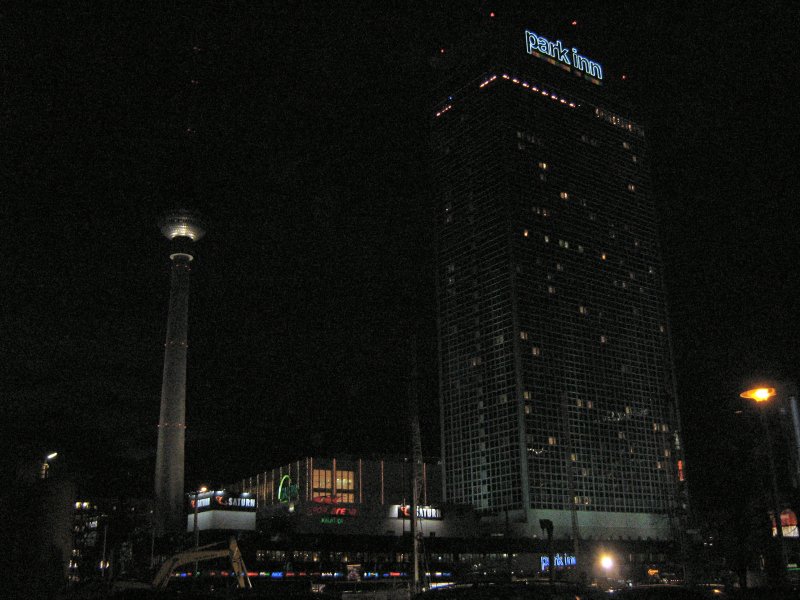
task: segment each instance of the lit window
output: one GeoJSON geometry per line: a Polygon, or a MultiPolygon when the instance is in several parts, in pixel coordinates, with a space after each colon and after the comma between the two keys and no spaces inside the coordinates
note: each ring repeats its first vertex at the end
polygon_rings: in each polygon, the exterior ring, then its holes
{"type": "Polygon", "coordinates": [[[541,170],[547,170],[548,168],[548,166],[546,162],[539,162],[538,165],[541,170]]]}
{"type": "Polygon", "coordinates": [[[528,332],[524,331],[520,331],[520,339],[525,340],[529,339],[528,338],[528,332]]]}
{"type": "Polygon", "coordinates": [[[625,439],[625,432],[621,431],[619,431],[618,434],[618,439],[625,439]]]}
{"type": "Polygon", "coordinates": [[[576,453],[571,453],[570,457],[573,462],[577,461],[578,460],[577,455],[576,453]]]}
{"type": "Polygon", "coordinates": [[[355,484],[354,471],[350,470],[336,470],[336,497],[339,502],[352,503],[355,501],[355,484]]]}
{"type": "Polygon", "coordinates": [[[583,315],[587,315],[588,314],[588,310],[587,307],[581,305],[580,307],[579,305],[579,313],[583,315]]]}
{"type": "Polygon", "coordinates": [[[470,366],[475,367],[475,366],[479,366],[481,363],[481,357],[477,356],[479,357],[472,357],[470,360],[470,366]]]}
{"type": "Polygon", "coordinates": [[[559,195],[561,199],[566,200],[570,199],[569,198],[569,196],[568,192],[564,191],[561,191],[559,195]]]}
{"type": "Polygon", "coordinates": [[[529,238],[529,230],[527,229],[526,228],[523,232],[523,236],[527,238],[528,236],[529,238]]]}
{"type": "Polygon", "coordinates": [[[607,255],[604,251],[602,254],[601,252],[601,260],[605,260],[607,259],[607,255]]]}
{"type": "Polygon", "coordinates": [[[664,457],[670,457],[671,452],[670,451],[669,449],[664,449],[664,457]]]}
{"type": "Polygon", "coordinates": [[[525,414],[531,414],[532,412],[532,407],[529,405],[525,405],[524,410],[525,414]]]}
{"type": "Polygon", "coordinates": [[[541,350],[538,346],[534,346],[533,348],[532,346],[532,355],[536,357],[541,356],[541,350]]]}
{"type": "Polygon", "coordinates": [[[583,400],[581,399],[577,399],[576,402],[577,406],[583,408],[585,404],[583,400]]]}
{"type": "Polygon", "coordinates": [[[601,335],[600,338],[600,343],[603,344],[607,343],[607,338],[605,335],[601,335]]]}
{"type": "Polygon", "coordinates": [[[548,444],[551,445],[556,445],[557,441],[555,436],[549,436],[548,439],[548,444]]]}
{"type": "Polygon", "coordinates": [[[563,266],[561,263],[557,263],[556,266],[556,270],[560,272],[563,272],[563,266]]]}
{"type": "Polygon", "coordinates": [[[629,143],[627,142],[623,142],[622,145],[624,149],[630,149],[631,147],[629,143]]]}
{"type": "Polygon", "coordinates": [[[634,184],[630,183],[627,186],[628,191],[630,192],[634,192],[636,191],[636,187],[634,184]]]}
{"type": "Polygon", "coordinates": [[[332,496],[333,473],[331,469],[313,469],[312,476],[312,489],[314,497],[328,497],[332,496]]]}
{"type": "Polygon", "coordinates": [[[556,288],[553,286],[548,286],[548,293],[551,294],[555,294],[556,292],[556,288]]]}
{"type": "Polygon", "coordinates": [[[523,394],[523,398],[526,400],[530,400],[531,398],[531,392],[529,391],[524,391],[523,394]]]}
{"type": "Polygon", "coordinates": [[[587,408],[592,409],[593,407],[593,401],[589,400],[588,402],[587,400],[586,406],[587,408]]]}
{"type": "Polygon", "coordinates": [[[548,235],[544,235],[544,241],[545,243],[549,243],[550,239],[548,235]]]}
{"type": "Polygon", "coordinates": [[[638,163],[638,157],[636,155],[632,155],[632,162],[634,163],[638,163]]]}
{"type": "Polygon", "coordinates": [[[495,345],[499,345],[503,343],[504,341],[504,337],[503,335],[499,335],[494,337],[494,343],[495,345]]]}

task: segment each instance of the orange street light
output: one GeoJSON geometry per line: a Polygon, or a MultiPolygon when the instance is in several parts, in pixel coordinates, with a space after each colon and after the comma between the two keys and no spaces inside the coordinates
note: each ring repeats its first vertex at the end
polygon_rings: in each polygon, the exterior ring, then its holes
{"type": "Polygon", "coordinates": [[[740,397],[753,400],[758,403],[765,402],[776,395],[776,392],[775,388],[769,387],[758,387],[740,393],[740,397]]]}
{"type": "MultiPolygon", "coordinates": [[[[780,570],[778,576],[781,584],[785,578],[788,559],[787,549],[785,545],[780,517],[781,513],[774,456],[773,455],[772,440],[765,414],[762,409],[759,414],[765,437],[767,449],[767,454],[772,490],[772,503],[776,525],[776,538],[781,551],[781,557],[780,570]]],[[[777,395],[776,389],[772,387],[756,387],[740,393],[740,397],[753,400],[757,403],[765,403],[777,395]]]]}

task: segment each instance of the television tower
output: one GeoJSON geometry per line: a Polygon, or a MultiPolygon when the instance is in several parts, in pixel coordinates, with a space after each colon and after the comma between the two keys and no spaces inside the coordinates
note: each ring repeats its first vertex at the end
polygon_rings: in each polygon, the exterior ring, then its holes
{"type": "Polygon", "coordinates": [[[159,223],[161,232],[170,242],[171,279],[170,296],[165,348],[155,473],[154,508],[154,534],[158,537],[179,532],[185,529],[184,518],[184,469],[186,376],[189,284],[190,264],[194,257],[193,245],[205,235],[204,227],[197,216],[186,210],[177,210],[166,215],[159,223]]]}

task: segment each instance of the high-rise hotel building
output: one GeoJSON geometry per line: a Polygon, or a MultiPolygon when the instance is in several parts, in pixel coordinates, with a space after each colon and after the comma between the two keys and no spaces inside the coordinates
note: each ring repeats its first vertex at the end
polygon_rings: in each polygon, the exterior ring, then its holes
{"type": "Polygon", "coordinates": [[[547,33],[521,29],[513,31],[502,63],[474,63],[469,75],[451,75],[432,114],[433,173],[436,185],[441,432],[445,501],[472,504],[487,515],[498,515],[530,535],[541,534],[539,519],[552,520],[555,536],[582,539],[672,539],[683,507],[683,459],[665,305],[660,251],[645,132],[627,108],[608,91],[601,65],[547,33]]]}

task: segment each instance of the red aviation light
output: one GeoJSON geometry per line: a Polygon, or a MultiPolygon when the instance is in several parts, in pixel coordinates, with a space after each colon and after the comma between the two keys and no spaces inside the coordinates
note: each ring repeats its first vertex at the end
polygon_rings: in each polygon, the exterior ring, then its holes
{"type": "Polygon", "coordinates": [[[571,25],[573,26],[577,26],[577,20],[573,20],[572,22],[571,20],[571,25]]]}

